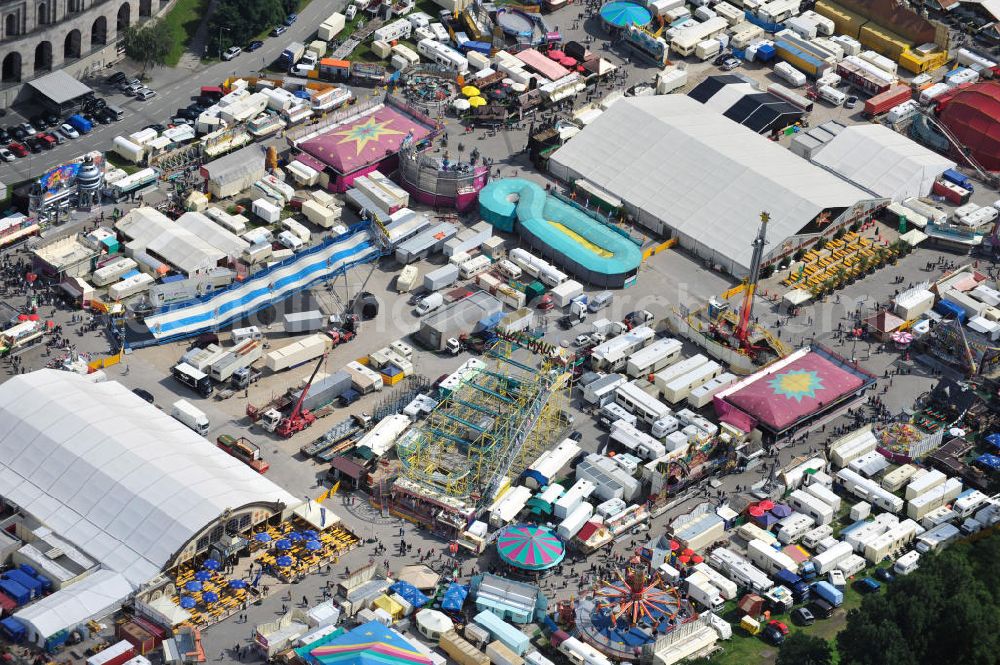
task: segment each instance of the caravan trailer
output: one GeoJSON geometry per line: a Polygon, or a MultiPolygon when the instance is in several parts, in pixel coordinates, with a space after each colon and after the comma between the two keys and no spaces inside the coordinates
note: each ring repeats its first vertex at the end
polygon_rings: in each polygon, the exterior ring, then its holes
{"type": "Polygon", "coordinates": [[[457,51],[447,46],[436,40],[426,38],[419,41],[417,45],[417,49],[418,53],[427,59],[435,63],[463,74],[468,70],[468,62],[467,58],[457,51]]]}

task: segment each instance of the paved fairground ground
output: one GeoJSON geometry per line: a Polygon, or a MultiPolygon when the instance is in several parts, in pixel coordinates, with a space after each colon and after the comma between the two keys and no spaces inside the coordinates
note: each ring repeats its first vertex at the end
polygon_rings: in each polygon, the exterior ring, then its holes
{"type": "MultiPolygon", "coordinates": [[[[792,317],[768,298],[758,298],[755,316],[793,346],[818,342],[859,363],[879,379],[872,392],[885,408],[877,410],[867,402],[836,416],[793,441],[782,441],[762,465],[744,473],[725,476],[715,488],[705,483],[676,498],[673,507],[652,521],[649,532],[659,535],[672,518],[706,499],[724,501],[727,496],[769,477],[774,469],[823,449],[838,428],[901,414],[947,370],[904,359],[899,351],[874,342],[850,339],[840,333],[912,284],[935,279],[952,266],[977,260],[919,247],[895,264],[844,288],[822,302],[808,304],[792,317]]],[[[238,614],[203,631],[203,643],[210,661],[235,661],[239,645],[243,661],[261,659],[256,651],[241,649],[252,643],[254,625],[277,618],[285,608],[324,600],[324,591],[350,571],[372,562],[387,562],[390,572],[422,560],[443,575],[466,581],[470,575],[496,565],[491,548],[479,558],[450,555],[445,541],[370,506],[364,494],[342,490],[324,502],[364,542],[327,570],[286,586],[266,577],[270,596],[247,608],[245,622],[238,614]],[[402,542],[411,547],[401,555],[402,542]]],[[[300,456],[299,449],[349,413],[370,412],[385,395],[367,395],[348,409],[340,409],[292,438],[282,439],[247,425],[246,404],[265,402],[311,371],[312,365],[265,378],[244,393],[225,400],[202,399],[171,379],[169,370],[191,343],[177,342],[135,351],[107,371],[109,379],[152,392],[160,409],[182,396],[206,412],[212,425],[209,440],[223,433],[246,436],[260,445],[271,467],[267,477],[297,496],[315,499],[329,487],[325,466],[300,456]]],[[[376,265],[356,267],[345,276],[288,303],[291,310],[319,308],[332,313],[363,286],[378,297],[382,306],[376,319],[362,323],[360,338],[332,350],[325,363],[329,371],[414,332],[419,323],[405,297],[392,289],[399,266],[391,257],[376,265]]],[[[605,318],[620,320],[628,312],[646,308],[659,320],[673,307],[701,305],[735,284],[681,250],[673,249],[655,255],[643,264],[636,286],[618,292],[605,318]]],[[[89,323],[90,317],[58,304],[49,290],[29,292],[19,278],[18,262],[29,260],[26,243],[3,253],[4,278],[0,291],[2,301],[19,309],[37,297],[42,316],[62,326],[64,339],[76,352],[101,356],[110,353],[104,328],[89,323]]],[[[447,118],[448,150],[477,148],[495,163],[495,175],[517,175],[548,183],[547,177],[532,170],[524,152],[530,120],[507,132],[476,130],[466,134],[454,118],[447,118]]],[[[656,67],[627,62],[579,5],[569,5],[550,19],[568,39],[592,38],[591,46],[622,68],[623,76],[598,87],[598,94],[652,80],[656,67]]],[[[571,555],[540,584],[550,603],[579,596],[596,573],[594,568],[632,551],[633,546],[649,538],[646,532],[620,537],[609,554],[571,555]]],[[[33,346],[0,363],[0,378],[44,367],[64,352],[33,346]]],[[[423,351],[415,343],[414,370],[430,380],[454,370],[467,356],[446,356],[423,351]]],[[[598,451],[608,437],[574,394],[575,424],[586,450],[598,451]]],[[[559,313],[539,314],[546,317],[546,341],[569,346],[576,335],[590,331],[586,322],[566,332],[554,325],[559,313]]],[[[849,123],[866,122],[859,113],[818,103],[809,123],[815,125],[832,118],[849,123]]],[[[49,236],[68,234],[100,222],[100,217],[75,215],[71,221],[49,232],[49,236]]],[[[689,63],[689,87],[718,70],[705,63],[689,63]]],[[[740,72],[762,82],[776,80],[769,70],[750,62],[740,72]]],[[[997,198],[997,193],[978,187],[973,200],[987,205],[997,198]]],[[[264,327],[272,346],[284,343],[284,335],[264,327]]],[[[444,261],[440,257],[418,263],[421,274],[444,261]]],[[[749,210],[743,223],[756,224],[759,211],[749,210]]],[[[996,266],[979,259],[978,267],[996,271],[996,266]]],[[[109,219],[114,206],[105,206],[102,213],[109,219]]],[[[322,11],[332,11],[342,4],[339,0],[322,11]]],[[[881,225],[877,231],[890,235],[893,231],[881,225]]]]}

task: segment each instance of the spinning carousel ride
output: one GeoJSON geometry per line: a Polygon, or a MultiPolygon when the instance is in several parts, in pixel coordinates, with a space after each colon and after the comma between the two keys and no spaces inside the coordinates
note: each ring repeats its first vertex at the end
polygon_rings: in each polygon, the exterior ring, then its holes
{"type": "Polygon", "coordinates": [[[650,573],[640,567],[630,567],[616,573],[617,579],[599,581],[590,596],[581,600],[576,607],[575,623],[582,639],[609,656],[619,659],[633,658],[644,645],[655,641],[658,636],[669,633],[678,626],[697,617],[697,613],[688,600],[657,573],[650,573]]]}

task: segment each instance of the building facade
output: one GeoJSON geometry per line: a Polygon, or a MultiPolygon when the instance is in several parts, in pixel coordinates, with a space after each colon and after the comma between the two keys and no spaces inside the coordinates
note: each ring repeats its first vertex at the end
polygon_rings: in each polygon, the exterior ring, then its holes
{"type": "MultiPolygon", "coordinates": [[[[115,43],[125,28],[166,8],[169,3],[158,0],[0,0],[0,88],[10,89],[39,76],[81,61],[115,43]]],[[[14,100],[5,96],[2,106],[14,100]]]]}

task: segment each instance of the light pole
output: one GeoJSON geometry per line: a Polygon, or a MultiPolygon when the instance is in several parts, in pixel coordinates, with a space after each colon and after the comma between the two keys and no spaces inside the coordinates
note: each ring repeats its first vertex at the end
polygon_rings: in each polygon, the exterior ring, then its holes
{"type": "Polygon", "coordinates": [[[220,61],[222,58],[223,49],[222,45],[221,36],[223,31],[229,32],[231,29],[224,27],[220,25],[219,30],[218,43],[219,55],[220,61]]]}

